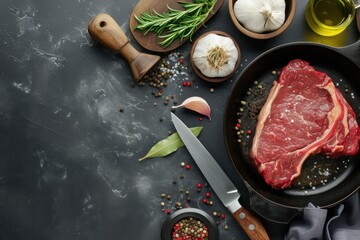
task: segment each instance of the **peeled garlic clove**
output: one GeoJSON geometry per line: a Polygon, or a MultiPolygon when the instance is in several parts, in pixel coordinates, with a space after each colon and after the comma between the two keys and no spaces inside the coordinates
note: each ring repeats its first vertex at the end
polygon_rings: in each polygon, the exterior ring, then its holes
{"type": "Polygon", "coordinates": [[[197,112],[211,119],[210,115],[211,111],[209,104],[202,98],[200,97],[196,97],[196,96],[194,97],[190,97],[183,101],[183,103],[177,106],[173,106],[172,108],[176,108],[183,107],[197,112]]]}

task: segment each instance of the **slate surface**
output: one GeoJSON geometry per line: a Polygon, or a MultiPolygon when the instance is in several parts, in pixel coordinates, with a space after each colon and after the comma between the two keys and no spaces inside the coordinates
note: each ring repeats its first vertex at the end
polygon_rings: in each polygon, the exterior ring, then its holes
{"type": "MultiPolygon", "coordinates": [[[[141,50],[130,34],[128,23],[131,10],[138,1],[95,1],[80,0],[76,1],[0,0],[0,7],[0,95],[0,240],[21,239],[125,239],[159,239],[161,225],[167,216],[160,208],[160,192],[172,194],[172,201],[166,201],[166,207],[174,210],[173,201],[184,201],[184,195],[179,193],[180,188],[190,189],[192,198],[190,206],[200,208],[210,213],[217,211],[227,213],[213,193],[214,206],[205,206],[202,202],[205,190],[200,193],[196,193],[196,183],[205,181],[184,147],[168,157],[137,161],[157,142],[174,130],[170,118],[170,105],[164,106],[162,98],[155,98],[149,86],[133,86],[133,79],[127,62],[119,56],[94,42],[87,32],[87,24],[94,15],[104,12],[109,13],[117,21],[136,48],[141,50]],[[183,161],[192,165],[191,171],[186,171],[179,165],[183,161]],[[183,173],[184,179],[178,178],[183,173]]],[[[227,98],[236,79],[251,60],[265,50],[283,43],[298,41],[315,41],[338,47],[349,45],[359,38],[354,24],[344,34],[331,38],[318,37],[308,29],[303,16],[306,1],[298,1],[298,8],[294,22],[284,34],[274,39],[259,41],[250,39],[238,32],[231,22],[226,1],[219,13],[195,37],[208,30],[224,30],[238,40],[242,53],[241,66],[233,78],[225,83],[212,85],[197,78],[192,71],[188,59],[191,44],[187,43],[177,50],[185,56],[185,62],[164,91],[163,96],[174,96],[179,103],[191,96],[200,96],[206,99],[212,108],[212,121],[199,121],[199,115],[179,109],[176,113],[190,126],[204,126],[200,139],[238,187],[243,196],[241,202],[247,207],[249,197],[247,190],[237,174],[226,152],[223,134],[223,115],[227,98]],[[181,82],[185,80],[194,81],[191,87],[182,87],[181,82]],[[214,93],[210,93],[209,88],[215,88],[214,93]]],[[[230,216],[219,223],[220,239],[246,239],[245,235],[230,216]],[[230,230],[224,230],[225,223],[229,226],[230,230]]],[[[288,226],[263,221],[273,239],[281,239],[288,226]]]]}

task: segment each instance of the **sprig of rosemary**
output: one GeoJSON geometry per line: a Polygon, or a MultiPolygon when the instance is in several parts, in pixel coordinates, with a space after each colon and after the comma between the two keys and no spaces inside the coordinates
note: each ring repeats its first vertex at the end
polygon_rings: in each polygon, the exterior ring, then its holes
{"type": "Polygon", "coordinates": [[[135,15],[135,19],[140,23],[134,28],[137,30],[145,31],[145,35],[149,32],[155,32],[158,37],[163,40],[159,44],[165,47],[169,46],[175,39],[179,38],[181,42],[185,38],[189,37],[191,42],[192,36],[196,30],[199,25],[204,23],[204,22],[208,16],[212,11],[217,1],[218,0],[195,0],[192,2],[178,2],[178,4],[182,6],[184,10],[179,10],[167,7],[169,11],[165,13],[157,13],[154,9],[150,12],[146,13],[147,12],[142,13],[139,17],[135,15]]]}

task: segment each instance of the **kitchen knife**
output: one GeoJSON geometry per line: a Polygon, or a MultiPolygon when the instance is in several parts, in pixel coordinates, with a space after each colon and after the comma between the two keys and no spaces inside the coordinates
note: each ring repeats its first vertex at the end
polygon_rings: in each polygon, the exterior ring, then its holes
{"type": "Polygon", "coordinates": [[[197,138],[192,133],[188,128],[175,114],[171,113],[171,118],[176,129],[181,139],[201,171],[212,188],[221,201],[228,209],[241,227],[249,237],[250,239],[257,240],[265,240],[270,239],[265,229],[257,217],[240,205],[239,201],[240,195],[237,189],[216,161],[197,138]]]}

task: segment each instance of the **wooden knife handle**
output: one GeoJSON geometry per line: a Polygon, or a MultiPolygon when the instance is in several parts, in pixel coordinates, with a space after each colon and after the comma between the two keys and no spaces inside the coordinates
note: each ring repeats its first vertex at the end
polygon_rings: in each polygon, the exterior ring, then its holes
{"type": "Polygon", "coordinates": [[[265,229],[259,219],[249,211],[242,207],[233,213],[233,216],[235,219],[251,240],[270,240],[270,239],[265,229]]]}

